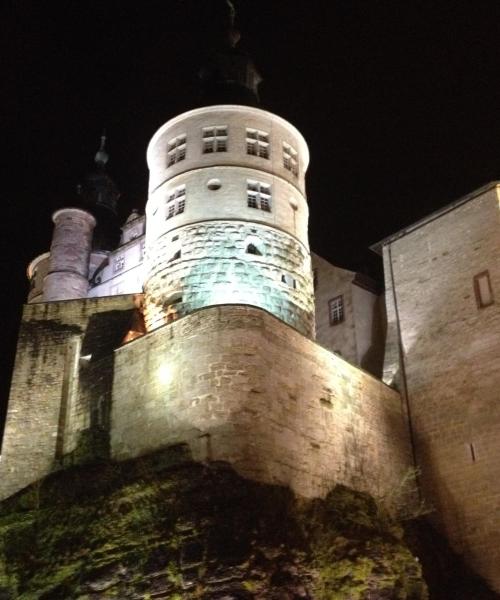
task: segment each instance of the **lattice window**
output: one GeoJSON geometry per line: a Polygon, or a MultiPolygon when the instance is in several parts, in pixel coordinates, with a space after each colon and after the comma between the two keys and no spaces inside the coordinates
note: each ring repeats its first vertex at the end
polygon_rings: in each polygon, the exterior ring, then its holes
{"type": "Polygon", "coordinates": [[[226,126],[213,126],[211,127],[203,128],[203,153],[227,152],[228,130],[226,126]]]}
{"type": "Polygon", "coordinates": [[[330,299],[328,303],[329,307],[329,313],[330,325],[336,325],[344,321],[344,300],[342,295],[330,299]]]}
{"type": "Polygon", "coordinates": [[[167,166],[170,166],[180,161],[185,159],[186,155],[186,133],[176,137],[169,141],[167,147],[167,166]]]}
{"type": "Polygon", "coordinates": [[[269,134],[262,131],[246,128],[246,140],[247,154],[264,158],[269,160],[270,153],[269,134]]]}
{"type": "Polygon", "coordinates": [[[166,219],[172,218],[176,215],[183,213],[185,209],[186,199],[186,195],[185,186],[178,187],[169,194],[167,198],[167,208],[166,219]]]}
{"type": "Polygon", "coordinates": [[[247,180],[247,206],[251,208],[260,209],[267,212],[271,212],[271,185],[252,180],[247,180]]]}
{"type": "Polygon", "coordinates": [[[114,273],[119,272],[123,270],[125,265],[125,257],[122,255],[115,257],[114,266],[114,273]]]}
{"type": "Polygon", "coordinates": [[[286,169],[292,172],[293,175],[298,176],[298,154],[296,150],[291,146],[283,141],[283,164],[286,169]]]}

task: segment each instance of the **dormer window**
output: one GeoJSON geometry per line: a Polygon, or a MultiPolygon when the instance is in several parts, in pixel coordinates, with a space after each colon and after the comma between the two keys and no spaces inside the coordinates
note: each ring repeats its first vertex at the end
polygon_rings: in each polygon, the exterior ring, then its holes
{"type": "Polygon", "coordinates": [[[203,154],[218,152],[227,152],[227,141],[228,135],[226,126],[215,126],[211,127],[203,128],[203,154]]]}
{"type": "Polygon", "coordinates": [[[271,185],[251,180],[247,180],[247,206],[251,208],[259,209],[267,212],[271,212],[271,185]]]}
{"type": "Polygon", "coordinates": [[[254,129],[246,128],[246,142],[247,154],[264,158],[269,160],[270,153],[269,134],[265,132],[254,129]]]}
{"type": "Polygon", "coordinates": [[[183,134],[172,139],[168,142],[167,149],[167,167],[168,167],[186,158],[186,134],[183,134]]]}
{"type": "Polygon", "coordinates": [[[168,195],[167,200],[167,209],[166,220],[184,212],[186,202],[185,197],[186,195],[185,186],[179,186],[168,195]]]}
{"type": "Polygon", "coordinates": [[[296,150],[291,146],[283,141],[283,162],[284,168],[290,171],[294,176],[298,176],[298,154],[296,150]]]}

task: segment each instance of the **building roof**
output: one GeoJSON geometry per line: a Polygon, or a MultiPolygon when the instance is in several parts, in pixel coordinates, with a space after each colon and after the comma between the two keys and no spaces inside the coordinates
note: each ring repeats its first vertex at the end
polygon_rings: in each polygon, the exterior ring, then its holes
{"type": "Polygon", "coordinates": [[[500,181],[493,181],[456,200],[449,204],[431,213],[425,217],[387,237],[371,245],[369,249],[378,254],[382,254],[382,247],[412,232],[459,207],[460,206],[484,194],[494,188],[500,185],[500,181]]]}

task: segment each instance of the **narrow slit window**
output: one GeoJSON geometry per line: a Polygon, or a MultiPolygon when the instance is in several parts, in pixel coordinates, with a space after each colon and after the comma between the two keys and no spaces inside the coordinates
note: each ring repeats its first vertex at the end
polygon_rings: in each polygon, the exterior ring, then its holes
{"type": "Polygon", "coordinates": [[[479,308],[483,308],[489,306],[494,303],[493,291],[492,289],[489,271],[486,270],[476,275],[473,280],[475,294],[477,306],[479,308]]]}
{"type": "Polygon", "coordinates": [[[251,243],[247,245],[246,252],[246,253],[255,255],[260,256],[262,256],[262,253],[257,246],[251,243]]]}

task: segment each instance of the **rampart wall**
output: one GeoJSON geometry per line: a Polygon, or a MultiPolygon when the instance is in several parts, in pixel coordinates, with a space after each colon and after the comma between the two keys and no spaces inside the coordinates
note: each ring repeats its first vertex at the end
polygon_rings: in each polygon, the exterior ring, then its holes
{"type": "Polygon", "coordinates": [[[0,462],[0,498],[6,497],[69,462],[79,462],[109,451],[109,406],[113,367],[113,349],[120,344],[129,326],[134,305],[132,296],[116,296],[95,299],[33,304],[24,307],[19,335],[0,462]]]}
{"type": "Polygon", "coordinates": [[[111,423],[111,451],[114,458],[125,459],[147,453],[165,445],[188,441],[195,460],[227,460],[243,475],[256,480],[291,486],[300,495],[310,497],[323,495],[337,482],[379,495],[394,487],[401,479],[411,463],[407,423],[402,413],[400,395],[376,379],[329,352],[263,310],[244,306],[220,306],[203,309],[120,348],[115,353],[111,423]]]}

